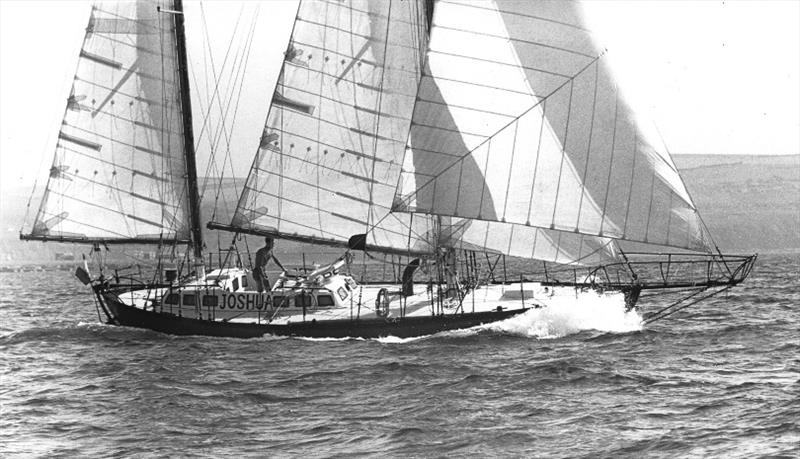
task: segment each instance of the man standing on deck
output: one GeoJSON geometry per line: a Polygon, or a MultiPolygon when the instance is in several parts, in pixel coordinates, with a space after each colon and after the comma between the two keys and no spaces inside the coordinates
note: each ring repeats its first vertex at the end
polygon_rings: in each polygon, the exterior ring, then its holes
{"type": "Polygon", "coordinates": [[[253,273],[257,286],[258,293],[271,290],[271,288],[266,271],[266,266],[271,259],[284,271],[286,270],[273,254],[274,240],[270,237],[265,237],[265,246],[256,252],[255,265],[253,269],[253,273]]]}

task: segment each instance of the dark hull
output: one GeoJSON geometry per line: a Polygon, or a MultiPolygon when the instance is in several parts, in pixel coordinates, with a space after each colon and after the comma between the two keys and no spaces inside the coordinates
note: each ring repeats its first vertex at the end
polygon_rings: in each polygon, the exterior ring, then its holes
{"type": "Polygon", "coordinates": [[[115,300],[112,295],[98,295],[107,308],[109,313],[116,325],[148,329],[174,335],[198,335],[222,337],[247,338],[260,337],[266,335],[289,336],[320,338],[376,338],[390,336],[403,338],[429,335],[444,331],[468,328],[479,325],[503,320],[525,312],[529,308],[475,313],[459,313],[435,316],[395,318],[384,319],[378,318],[351,320],[306,321],[282,325],[227,322],[195,319],[176,316],[171,314],[148,311],[126,305],[115,300]]]}

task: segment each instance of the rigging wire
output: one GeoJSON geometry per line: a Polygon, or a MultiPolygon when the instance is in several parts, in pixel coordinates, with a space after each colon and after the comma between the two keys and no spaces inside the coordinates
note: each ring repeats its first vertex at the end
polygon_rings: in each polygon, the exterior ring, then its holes
{"type": "MultiPolygon", "coordinates": [[[[672,167],[672,164],[667,163],[676,173],[687,195],[692,202],[692,207],[698,219],[703,227],[703,233],[709,238],[722,262],[729,274],[732,274],[728,264],[725,262],[724,257],[701,215],[694,205],[694,200],[682,176],[677,171],[677,166],[672,167]]],[[[654,125],[655,130],[659,137],[671,162],[674,164],[674,161],[665,140],[657,126],[654,125]]]]}
{"type": "MultiPolygon", "coordinates": [[[[214,104],[216,100],[222,113],[221,103],[219,101],[220,97],[220,91],[221,75],[217,74],[210,43],[205,11],[201,2],[201,14],[206,45],[204,52],[207,52],[211,63],[212,76],[214,80],[214,90],[209,101],[208,108],[204,116],[203,122],[197,142],[199,147],[199,140],[206,132],[206,128],[210,129],[209,122],[214,104]]],[[[239,25],[243,12],[244,5],[242,5],[234,25],[234,30],[228,44],[222,65],[222,69],[226,68],[236,34],[239,29],[239,25]]],[[[212,136],[209,132],[208,136],[212,155],[215,147],[212,136]]],[[[204,180],[203,188],[204,190],[207,180],[204,180]]],[[[214,162],[209,161],[209,167],[214,162]]],[[[224,119],[220,121],[224,126],[224,119]]]]}
{"type": "MultiPolygon", "coordinates": [[[[256,28],[256,22],[258,14],[258,9],[253,17],[252,23],[243,53],[244,57],[244,63],[237,68],[236,75],[233,80],[236,81],[239,77],[241,71],[241,79],[239,83],[239,88],[236,97],[229,135],[232,137],[234,129],[236,125],[237,116],[241,99],[241,94],[244,84],[245,71],[251,54],[253,39],[256,28]]],[[[234,181],[234,192],[237,197],[239,193],[235,181],[236,176],[230,146],[230,140],[226,134],[226,153],[223,159],[223,171],[226,161],[230,167],[231,177],[234,181]]],[[[229,212],[228,202],[225,198],[224,190],[222,185],[224,173],[220,173],[214,207],[214,215],[216,215],[217,205],[220,195],[222,195],[225,210],[229,212]]],[[[224,113],[227,114],[233,99],[233,89],[224,113]]],[[[207,191],[203,189],[203,194],[207,191]]]]}

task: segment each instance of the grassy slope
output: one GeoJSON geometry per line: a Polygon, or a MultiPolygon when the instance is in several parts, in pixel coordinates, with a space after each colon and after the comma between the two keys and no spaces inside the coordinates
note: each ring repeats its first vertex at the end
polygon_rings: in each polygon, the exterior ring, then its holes
{"type": "Polygon", "coordinates": [[[788,156],[738,156],[676,155],[675,161],[695,202],[719,247],[726,251],[777,251],[800,248],[800,155],[788,156]]]}

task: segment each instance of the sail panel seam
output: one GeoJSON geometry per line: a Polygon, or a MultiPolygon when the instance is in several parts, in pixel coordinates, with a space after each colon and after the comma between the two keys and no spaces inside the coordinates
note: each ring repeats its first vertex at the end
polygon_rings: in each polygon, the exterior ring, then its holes
{"type": "Polygon", "coordinates": [[[454,108],[467,110],[484,114],[499,116],[507,118],[516,118],[515,115],[487,110],[475,107],[471,107],[463,105],[445,103],[438,101],[419,97],[416,101],[421,102],[428,103],[448,108],[454,108]]]}
{"type": "MultiPolygon", "coordinates": [[[[81,204],[90,206],[105,210],[124,217],[130,216],[126,213],[103,206],[83,200],[74,196],[61,193],[57,191],[50,190],[50,192],[56,195],[81,203],[81,204]]],[[[131,237],[131,235],[127,235],[105,228],[100,227],[65,217],[63,221],[69,221],[80,226],[84,226],[98,230],[116,234],[122,237],[131,237]]],[[[165,228],[160,225],[155,225],[161,228],[165,228]]]]}
{"type": "Polygon", "coordinates": [[[594,55],[589,54],[579,51],[539,42],[506,36],[502,36],[483,32],[478,32],[473,30],[469,30],[448,26],[440,25],[436,25],[436,28],[465,33],[473,35],[500,39],[507,42],[528,44],[547,48],[579,56],[585,57],[590,59],[594,59],[594,55]]]}
{"type": "Polygon", "coordinates": [[[478,6],[473,3],[469,3],[465,2],[463,3],[444,0],[440,0],[438,2],[455,6],[472,8],[491,11],[494,12],[496,11],[505,14],[533,19],[556,24],[572,28],[591,33],[591,31],[580,26],[561,21],[528,14],[511,11],[506,11],[498,9],[488,8],[482,6],[478,6]]]}
{"type": "MultiPolygon", "coordinates": [[[[120,45],[126,46],[144,54],[148,54],[159,57],[166,60],[173,61],[175,60],[175,57],[168,55],[163,55],[158,52],[141,46],[135,45],[125,41],[114,38],[102,32],[96,32],[96,30],[93,34],[93,38],[98,39],[104,39],[120,45]]],[[[126,34],[129,35],[138,35],[136,34],[126,34]]]]}
{"type": "MultiPolygon", "coordinates": [[[[361,64],[365,64],[376,69],[380,68],[384,68],[410,75],[415,75],[415,72],[409,71],[402,67],[394,67],[390,64],[384,63],[382,64],[377,62],[368,60],[361,58],[356,59],[356,57],[349,54],[342,53],[337,51],[325,48],[314,44],[297,41],[293,39],[291,44],[315,49],[326,53],[342,57],[347,59],[356,60],[361,64]]],[[[308,66],[289,60],[285,61],[295,68],[302,68],[316,71],[316,69],[312,69],[308,66]]]]}
{"type": "Polygon", "coordinates": [[[538,170],[538,166],[541,152],[542,137],[544,133],[544,126],[546,119],[546,113],[547,105],[545,100],[542,104],[542,114],[539,133],[537,141],[537,147],[531,183],[530,194],[528,201],[528,208],[526,221],[526,225],[530,225],[531,215],[533,202],[533,198],[538,170]]]}
{"type": "Polygon", "coordinates": [[[422,73],[422,79],[429,78],[436,81],[445,81],[455,83],[463,84],[495,90],[508,93],[517,94],[529,97],[536,97],[539,101],[544,100],[544,97],[528,92],[520,91],[512,89],[488,85],[480,83],[461,80],[437,75],[435,76],[424,71],[422,73]]]}
{"type": "MultiPolygon", "coordinates": [[[[147,148],[125,142],[100,134],[96,132],[90,131],[81,127],[70,124],[65,124],[65,126],[102,138],[111,142],[117,144],[136,149],[160,157],[165,156],[169,157],[169,155],[164,155],[163,153],[148,149],[147,148]]],[[[97,150],[99,151],[99,147],[97,150]]]]}
{"type": "MultiPolygon", "coordinates": [[[[278,172],[258,168],[257,170],[260,172],[307,186],[335,194],[340,194],[346,197],[351,197],[350,195],[342,193],[334,189],[316,185],[315,183],[309,182],[278,172]]],[[[257,188],[253,188],[246,185],[246,188],[258,194],[270,194],[267,192],[257,188]]],[[[369,201],[360,198],[352,197],[355,200],[364,202],[369,204],[369,201]]],[[[388,210],[389,207],[374,203],[373,204],[388,210]]],[[[358,176],[353,176],[353,178],[357,178],[362,180],[366,180],[365,178],[358,176]]],[[[379,183],[375,184],[389,187],[389,185],[379,183]]]]}
{"type": "MultiPolygon", "coordinates": [[[[316,228],[305,224],[299,221],[283,218],[272,217],[279,221],[283,221],[309,229],[319,233],[331,235],[338,238],[347,239],[353,235],[343,235],[320,228],[316,228]]],[[[278,199],[285,200],[291,203],[333,216],[339,217],[331,211],[316,208],[308,204],[283,197],[263,190],[259,190],[260,193],[278,199]]],[[[405,236],[405,234],[383,227],[381,229],[395,235],[401,236],[405,236]]],[[[357,221],[360,225],[364,221],[357,221]]]]}
{"type": "Polygon", "coordinates": [[[608,203],[608,197],[611,184],[611,177],[613,170],[614,158],[616,142],[617,123],[618,119],[619,96],[616,85],[614,89],[615,101],[615,105],[613,126],[612,133],[611,149],[609,169],[607,177],[605,197],[603,202],[601,220],[600,233],[603,234],[606,218],[606,207],[608,203]]]}
{"type": "Polygon", "coordinates": [[[587,193],[586,186],[586,179],[589,169],[589,165],[592,154],[592,141],[594,130],[594,124],[596,112],[599,72],[598,63],[595,61],[595,76],[593,88],[593,95],[591,117],[588,137],[588,141],[586,159],[583,173],[581,179],[581,194],[578,205],[578,211],[576,223],[576,232],[580,225],[582,208],[584,197],[587,193]]]}
{"type": "MultiPolygon", "coordinates": [[[[318,144],[345,153],[358,155],[358,152],[353,150],[349,150],[343,147],[331,145],[326,143],[320,142],[308,137],[295,133],[281,130],[276,128],[275,131],[287,135],[317,143],[318,144]]],[[[281,151],[275,151],[270,149],[269,151],[291,158],[301,161],[339,173],[339,169],[309,161],[291,153],[285,153],[281,151]]],[[[399,164],[393,162],[393,160],[388,160],[381,158],[368,157],[369,159],[378,161],[395,166],[399,166],[399,164]]],[[[391,139],[388,140],[399,143],[399,141],[391,139]]],[[[339,128],[344,126],[335,125],[339,128]]]]}
{"type": "Polygon", "coordinates": [[[556,187],[554,204],[553,209],[552,222],[551,226],[555,223],[559,200],[559,196],[564,163],[566,160],[566,150],[568,142],[567,137],[568,137],[571,114],[572,103],[574,88],[574,79],[572,79],[570,85],[569,101],[567,105],[567,112],[564,133],[564,139],[561,151],[561,160],[559,168],[558,178],[556,187]]]}
{"type": "Polygon", "coordinates": [[[174,211],[178,211],[180,208],[176,203],[169,203],[145,196],[135,192],[122,189],[118,187],[74,174],[74,173],[63,172],[61,173],[75,179],[81,180],[89,183],[115,191],[119,193],[129,195],[139,199],[141,199],[174,211]]]}
{"type": "Polygon", "coordinates": [[[448,52],[430,49],[427,53],[431,54],[431,53],[445,56],[481,62],[500,65],[517,69],[522,68],[522,69],[559,77],[566,79],[574,78],[572,76],[533,67],[522,65],[515,63],[510,63],[492,60],[448,52]]]}
{"type": "MultiPolygon", "coordinates": [[[[383,44],[385,40],[374,40],[373,37],[356,33],[352,31],[334,26],[324,24],[298,17],[296,21],[319,27],[323,29],[334,30],[353,37],[361,38],[374,44],[383,44]]],[[[413,47],[398,43],[394,43],[388,42],[389,46],[407,49],[413,49],[413,47]]]]}
{"type": "MultiPolygon", "coordinates": [[[[329,77],[339,81],[339,83],[346,83],[377,92],[382,90],[381,88],[359,81],[351,80],[343,77],[341,78],[337,75],[331,74],[321,70],[299,65],[290,61],[286,61],[286,64],[296,69],[318,74],[322,77],[329,77]]],[[[277,83],[276,88],[279,87],[310,93],[303,88],[289,85],[285,83],[277,83]]],[[[392,95],[409,98],[409,99],[416,96],[395,91],[390,91],[392,95]]],[[[313,94],[317,97],[322,95],[313,94]]]]}
{"type": "MultiPolygon", "coordinates": [[[[309,118],[314,121],[322,122],[335,127],[357,133],[354,128],[336,123],[336,122],[321,118],[318,118],[308,113],[291,110],[290,113],[293,115],[309,118]]],[[[279,128],[272,128],[274,131],[286,133],[301,138],[308,140],[312,142],[317,142],[323,145],[342,150],[343,148],[328,144],[323,143],[311,138],[279,128]]],[[[403,141],[387,137],[382,137],[382,139],[393,143],[399,144],[403,141]]],[[[364,132],[364,135],[371,135],[368,133],[364,132]]],[[[279,110],[283,110],[282,106],[279,110]]]]}
{"type": "MultiPolygon", "coordinates": [[[[571,82],[578,76],[588,69],[594,62],[594,61],[586,66],[570,79],[560,85],[543,98],[521,113],[517,118],[501,128],[491,136],[488,137],[490,138],[498,134],[514,123],[518,122],[520,118],[529,113],[534,109],[542,104],[549,98],[562,89],[566,84],[571,82]]],[[[453,167],[458,163],[463,161],[468,157],[482,145],[487,141],[484,141],[476,146],[469,152],[442,170],[433,178],[426,183],[420,186],[417,186],[417,190],[421,189],[426,186],[431,182],[436,182],[438,177],[449,169],[453,167]]],[[[403,201],[407,203],[416,195],[417,191],[415,190],[404,198],[403,201]]],[[[600,53],[595,60],[596,62],[604,55],[600,53]]]]}

